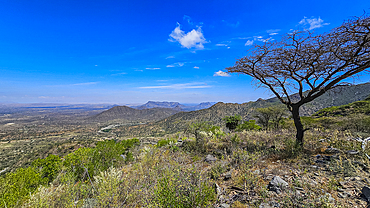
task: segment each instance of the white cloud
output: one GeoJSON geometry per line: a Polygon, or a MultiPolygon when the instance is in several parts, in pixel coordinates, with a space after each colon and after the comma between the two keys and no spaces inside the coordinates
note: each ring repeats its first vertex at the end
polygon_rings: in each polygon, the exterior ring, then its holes
{"type": "Polygon", "coordinates": [[[195,66],[192,68],[199,69],[199,67],[197,66],[195,66]]]}
{"type": "Polygon", "coordinates": [[[272,33],[276,33],[282,31],[279,29],[270,29],[265,31],[270,34],[272,33]]]}
{"type": "Polygon", "coordinates": [[[161,68],[145,68],[148,70],[156,70],[161,68]]]}
{"type": "Polygon", "coordinates": [[[322,27],[326,25],[328,25],[331,23],[324,23],[324,19],[323,21],[320,17],[318,18],[312,18],[314,17],[310,18],[305,17],[298,23],[305,26],[307,25],[309,26],[308,30],[312,30],[313,29],[322,27]]]}
{"type": "Polygon", "coordinates": [[[270,36],[273,36],[279,34],[277,33],[269,33],[270,36]]]}
{"type": "Polygon", "coordinates": [[[253,40],[248,40],[245,44],[245,46],[248,46],[253,45],[254,40],[253,42],[253,40]]]}
{"type": "Polygon", "coordinates": [[[207,43],[207,42],[203,35],[201,28],[202,27],[197,27],[197,30],[193,29],[193,30],[187,33],[181,30],[180,25],[181,24],[177,23],[177,27],[171,32],[169,41],[175,42],[175,41],[179,42],[182,46],[189,49],[194,47],[198,49],[204,49],[203,43],[207,43]]]}
{"type": "Polygon", "coordinates": [[[166,59],[171,59],[176,57],[174,56],[170,56],[166,57],[166,59]]]}
{"type": "Polygon", "coordinates": [[[216,44],[216,46],[229,46],[226,44],[216,44]]]}
{"type": "Polygon", "coordinates": [[[220,70],[217,72],[215,72],[213,76],[230,77],[231,75],[227,73],[220,70]]]}
{"type": "Polygon", "coordinates": [[[173,84],[169,85],[153,86],[148,86],[140,87],[138,88],[145,89],[193,89],[204,88],[208,88],[212,86],[209,86],[205,83],[185,83],[183,84],[173,84]]]}
{"type": "Polygon", "coordinates": [[[180,67],[184,66],[185,63],[179,62],[165,66],[168,67],[180,67]]]}

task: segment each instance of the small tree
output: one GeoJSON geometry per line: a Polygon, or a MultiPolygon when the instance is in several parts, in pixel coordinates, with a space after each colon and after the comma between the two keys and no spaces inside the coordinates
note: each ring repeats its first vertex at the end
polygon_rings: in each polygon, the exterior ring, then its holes
{"type": "Polygon", "coordinates": [[[235,130],[239,124],[239,123],[241,120],[242,119],[240,115],[236,115],[232,116],[227,116],[223,118],[223,121],[225,121],[226,125],[227,128],[231,131],[235,130]]]}
{"type": "Polygon", "coordinates": [[[271,42],[267,41],[262,45],[257,45],[250,51],[250,55],[244,57],[238,60],[234,66],[227,68],[228,72],[233,73],[240,73],[250,75],[257,81],[258,85],[266,87],[284,104],[285,104],[292,115],[297,132],[296,137],[297,142],[303,145],[304,129],[300,119],[299,110],[301,106],[313,100],[322,95],[329,90],[339,86],[345,85],[344,80],[352,76],[364,71],[370,67],[370,18],[366,15],[343,22],[340,27],[334,28],[331,32],[323,34],[315,35],[308,31],[295,31],[286,35],[279,41],[271,42]],[[292,92],[298,92],[298,96],[292,96],[292,92]]]}
{"type": "Polygon", "coordinates": [[[280,121],[287,115],[286,110],[287,109],[280,107],[282,106],[271,106],[273,107],[263,108],[257,108],[253,116],[258,119],[256,121],[264,127],[264,129],[268,130],[270,126],[271,123],[274,129],[278,129],[280,125],[280,121]]]}

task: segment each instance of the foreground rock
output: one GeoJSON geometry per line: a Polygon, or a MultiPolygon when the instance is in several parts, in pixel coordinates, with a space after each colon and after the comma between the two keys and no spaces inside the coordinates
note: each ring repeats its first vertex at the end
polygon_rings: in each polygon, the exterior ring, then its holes
{"type": "Polygon", "coordinates": [[[268,186],[268,190],[271,191],[273,191],[277,193],[278,194],[280,194],[282,190],[286,188],[287,186],[288,188],[288,183],[282,179],[278,176],[274,176],[270,182],[268,186]]]}

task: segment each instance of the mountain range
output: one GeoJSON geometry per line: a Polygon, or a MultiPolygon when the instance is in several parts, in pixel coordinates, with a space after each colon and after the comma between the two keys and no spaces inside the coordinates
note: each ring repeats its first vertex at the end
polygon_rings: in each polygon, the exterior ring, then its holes
{"type": "MultiPolygon", "coordinates": [[[[195,111],[185,112],[178,112],[170,116],[154,122],[143,125],[121,127],[116,130],[117,134],[123,136],[127,135],[148,136],[152,136],[161,134],[165,132],[168,133],[173,133],[184,130],[188,124],[192,122],[209,121],[216,125],[223,126],[222,117],[238,114],[242,116],[243,120],[253,119],[253,113],[256,108],[262,108],[275,105],[282,105],[277,98],[272,98],[266,100],[260,99],[242,104],[230,103],[224,103],[220,102],[214,105],[209,108],[195,111]]],[[[366,99],[370,94],[370,83],[366,83],[364,84],[341,87],[331,90],[313,101],[302,106],[300,112],[301,117],[311,115],[319,110],[327,107],[343,105],[357,101],[366,99]]],[[[298,99],[298,95],[293,95],[293,99],[298,99]]]]}
{"type": "Polygon", "coordinates": [[[181,104],[178,102],[169,102],[163,101],[165,102],[148,101],[148,102],[142,105],[136,106],[132,106],[132,108],[138,109],[143,110],[141,109],[160,108],[172,108],[177,109],[181,111],[191,111],[203,109],[208,108],[215,104],[215,102],[205,102],[198,104],[193,104],[187,105],[181,104]]]}

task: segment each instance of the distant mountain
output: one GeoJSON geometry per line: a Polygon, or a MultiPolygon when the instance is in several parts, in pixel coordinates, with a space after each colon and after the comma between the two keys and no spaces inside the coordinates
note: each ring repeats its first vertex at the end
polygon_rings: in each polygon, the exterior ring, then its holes
{"type": "Polygon", "coordinates": [[[191,111],[203,109],[208,108],[215,104],[214,102],[204,102],[197,105],[184,105],[177,102],[164,102],[148,101],[146,104],[138,106],[133,106],[132,108],[138,109],[143,110],[141,109],[160,108],[174,108],[181,111],[191,111]]]}
{"type": "Polygon", "coordinates": [[[183,108],[187,106],[181,105],[181,104],[177,102],[160,102],[152,101],[148,101],[146,104],[139,106],[134,107],[138,109],[142,109],[159,108],[183,108]]]}
{"type": "MultiPolygon", "coordinates": [[[[117,133],[123,135],[127,134],[140,136],[157,135],[164,132],[171,133],[182,131],[189,123],[197,121],[210,121],[215,125],[224,126],[223,117],[237,114],[242,116],[243,120],[248,120],[253,118],[252,115],[256,108],[262,108],[275,105],[282,105],[277,98],[272,98],[267,100],[259,99],[253,103],[253,101],[246,103],[240,104],[224,103],[220,102],[214,105],[209,108],[196,111],[186,112],[180,112],[157,122],[138,126],[124,127],[120,128],[117,133]]],[[[333,89],[310,103],[308,103],[301,107],[300,116],[311,115],[319,110],[323,108],[351,103],[356,101],[363,100],[370,95],[370,83],[363,84],[333,89]]],[[[296,98],[297,99],[299,95],[294,95],[296,98]]]]}
{"type": "Polygon", "coordinates": [[[100,122],[112,121],[117,120],[127,122],[146,122],[157,121],[163,119],[172,115],[179,112],[181,110],[174,108],[155,108],[145,109],[139,110],[141,109],[136,109],[125,106],[116,106],[108,110],[102,112],[94,116],[88,118],[89,121],[100,122]]]}

